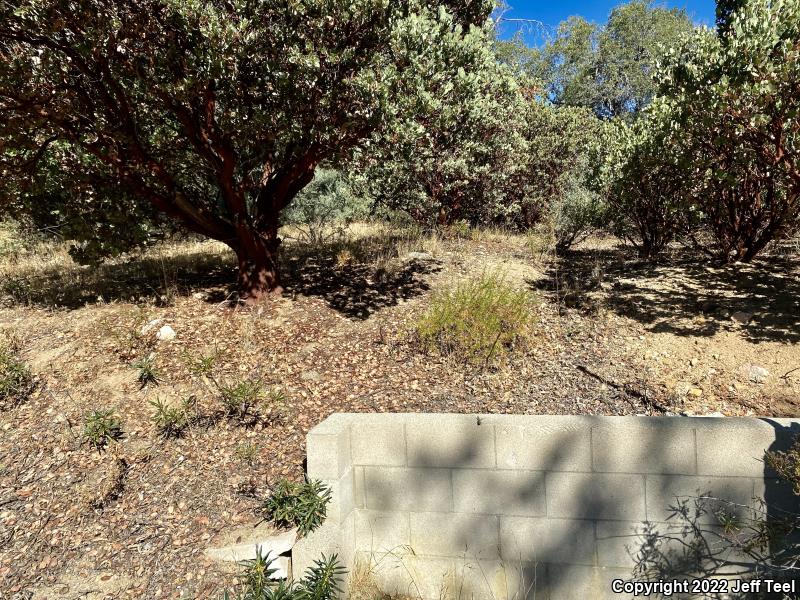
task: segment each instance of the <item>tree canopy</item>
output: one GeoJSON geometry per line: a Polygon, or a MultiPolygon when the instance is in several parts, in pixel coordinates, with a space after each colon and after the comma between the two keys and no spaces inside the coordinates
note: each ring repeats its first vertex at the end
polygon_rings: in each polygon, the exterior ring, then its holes
{"type": "Polygon", "coordinates": [[[319,162],[343,153],[398,116],[411,99],[424,99],[431,74],[470,72],[479,45],[473,41],[493,6],[486,0],[348,0],[8,0],[0,4],[0,162],[3,179],[0,211],[65,218],[72,224],[66,234],[79,241],[76,256],[85,258],[117,252],[146,238],[148,218],[166,216],[190,230],[228,244],[238,255],[240,295],[252,298],[280,286],[277,263],[279,214],[311,179],[319,162]]]}

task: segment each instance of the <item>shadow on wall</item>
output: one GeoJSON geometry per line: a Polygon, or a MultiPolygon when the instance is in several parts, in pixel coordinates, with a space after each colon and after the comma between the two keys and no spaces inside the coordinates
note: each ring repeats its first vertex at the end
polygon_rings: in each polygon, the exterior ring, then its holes
{"type": "Polygon", "coordinates": [[[632,248],[620,247],[601,250],[573,250],[551,266],[545,278],[531,282],[532,287],[555,294],[568,304],[580,308],[591,308],[597,301],[620,314],[634,319],[646,325],[654,332],[668,332],[685,336],[711,336],[718,332],[740,328],[745,338],[753,342],[776,340],[794,342],[800,341],[800,264],[796,258],[785,256],[762,257],[749,264],[717,265],[697,260],[696,255],[680,252],[655,264],[634,258],[632,248]],[[734,315],[746,322],[741,325],[732,319],[734,315]],[[604,299],[598,300],[596,292],[604,291],[604,299]]]}
{"type": "MultiPolygon", "coordinates": [[[[700,579],[769,579],[779,582],[800,581],[800,501],[789,483],[778,479],[778,474],[765,463],[763,474],[763,489],[756,491],[760,501],[754,504],[742,504],[716,494],[707,493],[676,498],[670,507],[669,524],[645,523],[641,533],[641,544],[633,555],[636,561],[634,578],[644,581],[682,579],[688,576],[700,579]]],[[[787,452],[800,434],[800,423],[786,426],[769,419],[765,419],[775,430],[775,440],[769,447],[768,452],[787,452]]],[[[768,598],[800,598],[800,585],[796,584],[796,593],[768,592],[763,585],[749,591],[734,593],[726,587],[727,593],[709,594],[709,597],[737,599],[768,598]]],[[[701,594],[690,595],[685,597],[701,597],[701,594]]]]}
{"type": "MultiPolygon", "coordinates": [[[[405,425],[406,464],[393,467],[363,466],[364,508],[356,519],[356,551],[389,595],[414,598],[571,599],[628,598],[611,592],[611,580],[651,580],[737,574],[751,576],[772,571],[765,556],[776,550],[743,543],[745,517],[764,515],[768,527],[776,527],[780,516],[797,512],[797,499],[775,474],[752,461],[747,476],[698,475],[694,420],[671,418],[606,420],[589,417],[539,417],[536,428],[508,425],[489,416],[442,431],[442,424],[420,416],[405,425]],[[719,523],[719,508],[741,516],[736,527],[729,520],[727,532],[719,523]],[[732,536],[740,543],[739,551],[724,541],[732,536]],[[755,495],[766,499],[763,505],[753,504],[755,495]]],[[[725,424],[715,419],[707,448],[710,463],[725,466],[725,456],[736,448],[713,447],[725,424]]],[[[786,450],[800,427],[770,422],[776,433],[769,450],[786,450]]],[[[737,431],[727,432],[735,446],[737,431]]]]}

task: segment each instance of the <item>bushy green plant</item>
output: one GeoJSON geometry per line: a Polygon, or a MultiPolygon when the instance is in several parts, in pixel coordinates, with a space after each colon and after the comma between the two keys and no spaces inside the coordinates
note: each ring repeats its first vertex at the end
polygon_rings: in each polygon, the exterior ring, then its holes
{"type": "Polygon", "coordinates": [[[101,451],[111,442],[118,440],[122,437],[122,429],[120,420],[113,409],[100,409],[91,412],[85,417],[83,435],[85,441],[99,451],[101,451]]]}
{"type": "Polygon", "coordinates": [[[454,78],[430,68],[435,58],[443,49],[431,47],[430,56],[419,63],[419,68],[427,70],[432,92],[404,102],[407,117],[376,133],[371,140],[356,152],[353,163],[354,181],[359,192],[390,209],[403,211],[423,226],[444,228],[460,221],[473,225],[507,220],[518,214],[525,191],[526,172],[524,163],[527,150],[523,132],[527,104],[517,81],[510,69],[496,60],[487,33],[475,29],[470,35],[476,66],[471,73],[461,69],[454,78]]]}
{"type": "Polygon", "coordinates": [[[283,479],[275,487],[263,507],[266,517],[279,526],[284,527],[296,526],[300,535],[305,535],[323,523],[326,515],[327,506],[331,499],[331,491],[329,487],[317,480],[308,480],[298,483],[283,479]]]}
{"type": "Polygon", "coordinates": [[[316,171],[311,183],[299,193],[283,213],[283,224],[293,225],[302,240],[312,245],[318,245],[341,238],[345,234],[347,226],[354,221],[369,216],[369,202],[359,198],[354,194],[348,180],[338,171],[328,168],[321,168],[316,171]]]}
{"type": "Polygon", "coordinates": [[[633,243],[642,258],[652,259],[662,252],[686,226],[690,217],[685,200],[686,191],[680,164],[680,148],[676,140],[672,139],[669,130],[670,115],[662,110],[658,104],[643,118],[630,125],[620,123],[605,135],[605,163],[597,168],[598,176],[596,180],[607,197],[609,220],[615,234],[633,243]]]}
{"type": "Polygon", "coordinates": [[[233,384],[229,384],[223,383],[218,386],[220,397],[226,416],[233,417],[243,420],[254,416],[255,411],[264,398],[266,393],[263,383],[258,379],[249,378],[233,384]]]}
{"type": "Polygon", "coordinates": [[[35,387],[35,382],[28,366],[16,356],[11,344],[0,343],[0,408],[7,409],[17,407],[26,400],[35,387]]]}
{"type": "Polygon", "coordinates": [[[512,289],[498,274],[485,274],[481,278],[471,279],[437,293],[432,298],[430,307],[417,323],[416,328],[417,337],[424,348],[475,366],[486,366],[497,363],[529,336],[534,319],[534,299],[528,291],[512,289]]]}
{"type": "Polygon", "coordinates": [[[137,380],[141,388],[143,388],[150,384],[158,385],[161,379],[162,375],[160,371],[155,365],[155,360],[154,356],[150,355],[134,362],[132,366],[138,370],[137,376],[137,380]]]}
{"type": "Polygon", "coordinates": [[[214,368],[217,358],[217,354],[213,354],[209,355],[187,356],[186,361],[189,371],[193,376],[211,378],[213,375],[214,368]]]}
{"type": "Polygon", "coordinates": [[[565,251],[585,239],[597,228],[601,226],[606,212],[606,206],[601,196],[580,183],[574,177],[565,186],[560,198],[556,198],[550,203],[549,218],[555,240],[556,249],[561,252],[565,251]]]}
{"type": "Polygon", "coordinates": [[[271,566],[274,559],[268,555],[263,557],[259,550],[256,559],[244,562],[238,590],[233,594],[226,591],[223,600],[332,600],[341,594],[340,581],[346,571],[339,563],[338,558],[335,554],[330,557],[323,556],[312,565],[300,581],[273,581],[269,578],[276,571],[271,566]]]}
{"type": "Polygon", "coordinates": [[[183,432],[189,423],[189,413],[191,406],[191,400],[185,400],[177,406],[168,404],[159,398],[149,401],[154,409],[152,420],[158,433],[164,438],[179,437],[183,432]]]}

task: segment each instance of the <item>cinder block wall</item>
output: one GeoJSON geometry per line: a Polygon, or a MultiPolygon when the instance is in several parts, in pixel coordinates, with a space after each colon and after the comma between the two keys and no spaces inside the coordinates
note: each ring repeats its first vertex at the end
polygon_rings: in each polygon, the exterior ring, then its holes
{"type": "MultiPolygon", "coordinates": [[[[756,506],[758,498],[771,507],[796,508],[796,498],[763,464],[764,451],[786,449],[800,430],[800,420],[726,418],[399,414],[335,414],[313,429],[307,436],[308,476],[330,484],[334,494],[327,521],[321,528],[297,544],[293,552],[294,572],[299,574],[322,553],[337,553],[350,570],[363,576],[366,571],[384,592],[427,599],[454,598],[512,598],[561,599],[624,598],[611,592],[612,579],[636,580],[633,569],[643,542],[644,527],[673,536],[681,527],[669,509],[680,501],[707,494],[745,506],[756,506]]],[[[705,531],[715,532],[714,516],[705,515],[698,521],[705,531]]]]}

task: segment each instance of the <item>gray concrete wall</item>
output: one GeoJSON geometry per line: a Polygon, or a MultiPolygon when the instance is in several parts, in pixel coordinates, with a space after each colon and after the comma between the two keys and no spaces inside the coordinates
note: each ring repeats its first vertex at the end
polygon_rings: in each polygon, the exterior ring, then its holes
{"type": "MultiPolygon", "coordinates": [[[[650,539],[680,553],[687,538],[671,508],[705,494],[733,501],[724,509],[742,513],[764,501],[770,506],[792,507],[797,503],[787,486],[777,481],[762,461],[765,450],[786,449],[800,430],[800,421],[772,419],[412,414],[335,414],[313,429],[307,436],[308,476],[330,484],[334,496],[325,525],[298,544],[293,553],[294,573],[304,570],[321,553],[336,553],[358,577],[357,586],[370,578],[386,593],[422,598],[519,598],[556,599],[625,598],[611,592],[612,579],[637,580],[634,569],[650,539]]],[[[697,568],[715,567],[717,574],[741,569],[742,556],[724,556],[697,568]]],[[[713,515],[692,518],[701,530],[713,537],[721,532],[713,515]]]]}

